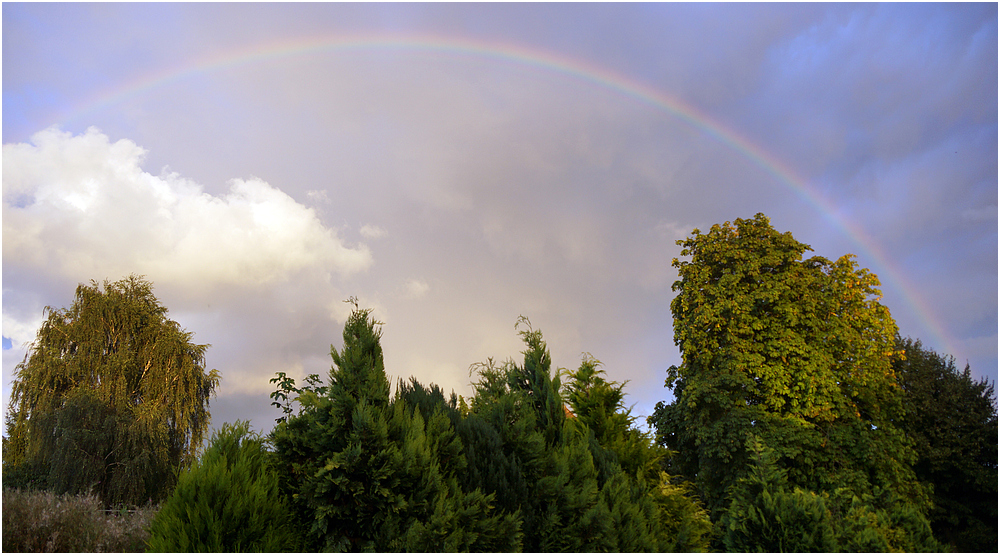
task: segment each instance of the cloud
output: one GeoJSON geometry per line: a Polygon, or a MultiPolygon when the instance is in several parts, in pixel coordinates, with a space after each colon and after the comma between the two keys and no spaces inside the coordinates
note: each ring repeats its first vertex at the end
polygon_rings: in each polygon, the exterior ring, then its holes
{"type": "Polygon", "coordinates": [[[297,272],[309,269],[345,276],[366,270],[373,261],[367,246],[349,247],[319,221],[313,210],[295,202],[289,195],[259,179],[233,179],[228,192],[218,197],[203,192],[202,187],[174,173],[153,176],[140,168],[146,151],[129,140],[113,142],[93,127],[79,137],[51,128],[33,135],[31,144],[3,145],[3,246],[5,263],[46,269],[76,280],[119,276],[134,272],[147,275],[157,282],[193,285],[205,290],[219,286],[253,286],[284,281],[297,272]]]}
{"type": "Polygon", "coordinates": [[[388,232],[384,229],[378,226],[367,224],[362,226],[360,230],[361,235],[367,239],[378,239],[386,236],[388,232]]]}
{"type": "MultiPolygon", "coordinates": [[[[612,380],[629,380],[629,400],[649,409],[665,396],[663,368],[681,362],[672,338],[673,259],[690,230],[762,212],[827,258],[853,252],[877,274],[892,266],[915,285],[976,372],[996,373],[996,9],[986,5],[752,5],[424,6],[385,9],[343,5],[261,6],[182,4],[145,9],[110,6],[96,12],[27,3],[11,12],[34,25],[15,26],[7,42],[14,64],[4,72],[4,138],[25,143],[4,146],[4,332],[14,347],[4,353],[4,375],[20,358],[15,334],[29,339],[44,305],[69,306],[76,282],[146,271],[173,317],[211,347],[208,362],[224,374],[216,421],[252,416],[270,424],[267,379],[280,369],[296,377],[329,369],[329,346],[339,342],[350,295],[386,324],[383,345],[390,379],[411,376],[468,394],[468,364],[490,356],[519,358],[521,344],[512,324],[523,314],[545,333],[556,365],[575,367],[584,349],[604,361],[612,380]],[[61,119],[78,137],[51,131],[29,140],[30,135],[87,98],[190,61],[267,48],[292,36],[369,36],[464,38],[540,52],[613,73],[688,105],[795,173],[885,253],[886,267],[778,175],[686,119],[595,81],[503,56],[417,48],[331,49],[207,69],[61,119]],[[142,172],[167,165],[184,175],[142,172]],[[113,142],[85,126],[132,140],[113,142]]],[[[887,302],[905,334],[932,339],[905,296],[886,279],[887,302]]]]}
{"type": "Polygon", "coordinates": [[[21,349],[27,344],[34,340],[38,329],[41,325],[43,320],[40,313],[34,318],[24,321],[13,316],[9,311],[5,310],[2,317],[3,338],[10,340],[11,345],[9,349],[3,350],[17,349],[21,349]]]}
{"type": "MultiPolygon", "coordinates": [[[[78,136],[52,128],[35,134],[29,143],[3,145],[3,259],[4,287],[3,334],[11,340],[12,349],[4,351],[3,364],[6,377],[25,354],[24,344],[34,339],[46,305],[68,307],[76,284],[93,280],[116,279],[135,272],[152,280],[158,299],[170,310],[169,317],[194,334],[194,342],[211,344],[207,365],[222,372],[221,396],[235,394],[258,395],[262,400],[257,416],[267,411],[266,393],[272,389],[267,380],[281,369],[298,378],[307,373],[321,373],[328,363],[313,355],[326,352],[349,311],[344,290],[355,276],[364,275],[374,260],[366,245],[348,245],[310,209],[276,187],[256,178],[230,180],[227,193],[208,195],[200,185],[173,173],[151,175],[140,168],[147,151],[128,139],[114,142],[94,128],[78,136]]],[[[10,389],[4,382],[5,403],[10,389]]]]}
{"type": "Polygon", "coordinates": [[[308,190],[306,193],[307,196],[313,204],[329,204],[330,202],[329,196],[325,190],[308,190]]]}
{"type": "Polygon", "coordinates": [[[406,281],[404,288],[405,287],[406,292],[405,297],[411,299],[419,299],[424,297],[430,289],[429,285],[424,281],[416,279],[410,279],[406,281]]]}

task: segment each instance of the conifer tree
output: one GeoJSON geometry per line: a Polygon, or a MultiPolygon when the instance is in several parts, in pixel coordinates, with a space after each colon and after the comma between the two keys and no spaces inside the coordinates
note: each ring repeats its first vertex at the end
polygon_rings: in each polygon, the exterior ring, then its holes
{"type": "Polygon", "coordinates": [[[208,447],[194,466],[180,475],[177,486],[157,512],[150,526],[149,551],[156,552],[267,552],[299,551],[301,538],[297,524],[287,499],[279,491],[277,471],[274,467],[273,453],[267,450],[264,438],[250,431],[248,422],[238,422],[234,425],[226,424],[214,434],[208,447]]]}
{"type": "Polygon", "coordinates": [[[469,419],[476,433],[463,436],[468,450],[478,455],[469,462],[483,482],[468,484],[488,492],[496,492],[505,512],[518,511],[523,519],[524,551],[603,551],[611,548],[608,534],[611,523],[607,508],[599,505],[597,473],[588,445],[586,428],[573,420],[567,421],[559,391],[559,379],[551,373],[551,356],[540,331],[531,329],[529,321],[521,317],[517,325],[527,327],[519,332],[526,346],[521,366],[511,361],[498,366],[491,361],[473,366],[479,376],[471,403],[469,419]],[[493,444],[493,450],[486,449],[479,441],[488,441],[493,444]],[[502,471],[499,475],[485,470],[490,467],[502,471]],[[505,496],[498,488],[512,486],[505,496]]]}
{"type": "Polygon", "coordinates": [[[523,318],[517,323],[525,346],[522,366],[511,361],[498,365],[491,360],[473,367],[479,378],[460,432],[469,458],[468,485],[497,493],[498,504],[523,516],[524,546],[525,551],[637,551],[696,550],[707,547],[703,537],[710,527],[707,516],[679,490],[665,487],[667,478],[656,469],[663,450],[652,443],[651,439],[633,428],[627,409],[623,409],[621,385],[604,381],[596,360],[587,356],[578,372],[571,373],[566,391],[576,414],[568,414],[560,396],[560,378],[551,371],[551,357],[541,334],[523,318]]]}
{"type": "Polygon", "coordinates": [[[668,453],[666,449],[656,444],[651,437],[634,426],[634,418],[624,402],[624,383],[605,381],[606,373],[599,360],[586,353],[578,369],[567,373],[568,380],[564,388],[564,394],[576,419],[589,428],[591,440],[590,449],[598,469],[602,503],[607,505],[613,520],[612,533],[615,538],[615,551],[697,551],[707,549],[711,524],[706,513],[689,489],[671,484],[672,478],[663,470],[668,453]]]}
{"type": "Polygon", "coordinates": [[[478,491],[462,492],[456,474],[464,465],[461,444],[446,413],[437,410],[426,420],[419,409],[398,398],[391,401],[380,342],[381,326],[370,317],[370,310],[355,310],[345,324],[343,349],[330,348],[334,363],[327,386],[316,385],[297,390],[287,377],[281,395],[296,394],[301,409],[278,424],[272,434],[282,475],[284,491],[291,495],[300,518],[309,524],[309,547],[316,550],[387,551],[509,551],[518,548],[519,532],[514,517],[492,513],[492,497],[478,491]]]}
{"type": "Polygon", "coordinates": [[[640,476],[653,485],[659,480],[663,460],[667,454],[666,450],[653,442],[652,438],[635,427],[631,409],[624,405],[624,388],[627,383],[609,382],[604,377],[606,373],[600,361],[586,353],[578,369],[567,373],[568,380],[564,388],[564,395],[572,412],[578,420],[590,429],[597,444],[611,452],[613,458],[629,476],[640,476]]]}
{"type": "Polygon", "coordinates": [[[918,479],[933,485],[934,508],[930,514],[932,528],[936,537],[960,552],[988,552],[997,548],[997,409],[994,385],[985,379],[973,380],[969,365],[959,372],[953,357],[944,356],[924,347],[919,340],[897,338],[897,347],[905,352],[905,357],[893,364],[903,390],[906,415],[899,425],[914,442],[917,455],[914,470],[918,479]]]}
{"type": "Polygon", "coordinates": [[[73,304],[67,309],[46,308],[46,317],[23,362],[16,367],[6,423],[8,436],[4,438],[3,458],[5,483],[47,488],[60,493],[96,492],[106,505],[123,504],[136,505],[159,500],[171,490],[177,469],[190,465],[209,422],[208,402],[218,383],[219,373],[205,369],[205,346],[192,343],[192,335],[167,317],[167,310],[153,295],[151,283],[136,275],[118,281],[78,286],[73,304]]]}
{"type": "Polygon", "coordinates": [[[728,552],[839,552],[831,514],[822,496],[796,488],[789,492],[785,471],[776,465],[776,457],[773,450],[767,449],[758,437],[751,441],[751,468],[746,476],[738,479],[733,489],[731,504],[720,522],[723,535],[723,544],[728,552]]]}

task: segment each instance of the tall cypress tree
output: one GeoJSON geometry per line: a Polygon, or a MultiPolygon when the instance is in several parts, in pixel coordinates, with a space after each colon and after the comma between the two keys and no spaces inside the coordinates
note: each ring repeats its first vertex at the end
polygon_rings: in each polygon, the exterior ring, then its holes
{"type": "Polygon", "coordinates": [[[206,450],[192,468],[180,474],[177,486],[158,511],[150,524],[147,545],[151,552],[263,552],[299,551],[301,536],[287,499],[279,493],[277,473],[273,466],[274,454],[268,450],[264,437],[250,431],[249,423],[237,421],[235,425],[225,424],[213,436],[206,450]]]}
{"type": "Polygon", "coordinates": [[[776,464],[777,456],[756,437],[750,443],[751,465],[748,473],[734,484],[730,506],[720,522],[724,547],[730,552],[839,552],[832,516],[823,497],[797,488],[789,490],[785,471],[776,464]]]}
{"type": "Polygon", "coordinates": [[[480,379],[474,384],[475,394],[471,401],[468,422],[463,428],[463,439],[470,456],[468,476],[473,476],[479,481],[471,481],[467,487],[481,488],[484,492],[496,492],[498,503],[506,512],[517,512],[523,519],[524,551],[605,551],[613,547],[609,535],[611,520],[606,507],[599,504],[599,488],[597,472],[588,444],[586,427],[572,420],[567,421],[559,391],[559,378],[552,375],[550,354],[540,331],[531,329],[529,322],[522,318],[517,325],[527,327],[519,332],[525,344],[522,366],[511,361],[498,365],[492,361],[474,366],[480,379]]]}
{"type": "Polygon", "coordinates": [[[468,484],[496,494],[505,511],[517,511],[523,518],[525,551],[661,551],[694,550],[706,546],[702,538],[710,527],[706,514],[681,489],[671,487],[665,474],[659,473],[658,464],[663,452],[651,439],[630,426],[632,422],[622,402],[623,395],[620,384],[604,382],[596,360],[588,357],[570,380],[565,391],[576,414],[566,412],[558,375],[553,375],[549,351],[540,333],[523,318],[518,324],[525,347],[521,366],[510,360],[499,365],[492,361],[474,366],[478,376],[469,412],[460,429],[469,459],[468,484]]]}
{"type": "Polygon", "coordinates": [[[664,471],[669,452],[654,442],[651,436],[635,427],[630,408],[624,405],[624,383],[607,381],[600,361],[586,353],[578,369],[567,373],[564,393],[575,419],[589,429],[591,453],[598,468],[601,498],[612,516],[611,534],[614,538],[616,551],[696,551],[706,549],[711,524],[706,513],[689,489],[671,484],[674,479],[664,471]]]}

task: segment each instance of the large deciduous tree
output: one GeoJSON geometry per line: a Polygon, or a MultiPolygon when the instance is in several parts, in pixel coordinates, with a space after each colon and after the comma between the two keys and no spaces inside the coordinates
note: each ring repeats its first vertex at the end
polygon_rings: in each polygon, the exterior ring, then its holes
{"type": "Polygon", "coordinates": [[[191,464],[209,422],[208,401],[219,381],[218,371],[205,369],[206,346],[192,343],[192,334],[167,317],[167,309],[154,297],[151,283],[137,275],[118,281],[78,286],[73,304],[67,309],[46,308],[47,315],[22,363],[16,367],[6,425],[3,454],[5,482],[73,493],[95,491],[105,504],[139,504],[163,498],[173,486],[177,469],[191,464]]]}
{"type": "Polygon", "coordinates": [[[659,404],[651,420],[661,442],[677,452],[675,459],[681,473],[694,481],[717,520],[730,506],[732,489],[751,467],[747,446],[757,437],[774,452],[776,463],[787,472],[788,486],[808,491],[836,493],[839,500],[869,499],[879,511],[897,503],[912,504],[919,513],[929,507],[926,491],[917,483],[910,466],[915,457],[911,444],[897,426],[904,412],[892,364],[900,355],[895,343],[897,328],[887,308],[881,305],[878,277],[857,265],[850,254],[833,261],[818,256],[802,259],[809,246],[775,230],[763,213],[715,226],[705,235],[696,229],[689,238],[678,242],[687,261],[673,260],[680,276],[672,288],[679,293],[672,302],[675,340],[682,353],[682,365],[668,369],[667,387],[673,388],[674,401],[659,404]]]}

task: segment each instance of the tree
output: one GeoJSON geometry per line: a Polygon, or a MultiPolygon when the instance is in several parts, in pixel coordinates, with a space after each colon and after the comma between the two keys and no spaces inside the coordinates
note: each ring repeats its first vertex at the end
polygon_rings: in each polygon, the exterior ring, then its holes
{"type": "Polygon", "coordinates": [[[552,373],[550,353],[540,331],[533,329],[524,317],[516,325],[525,344],[522,365],[510,360],[498,365],[492,359],[472,367],[478,376],[468,412],[459,427],[469,462],[465,487],[496,493],[499,508],[523,516],[524,551],[663,551],[696,550],[707,547],[703,537],[709,528],[707,516],[681,488],[673,488],[658,466],[664,451],[653,444],[651,439],[632,427],[620,384],[604,381],[598,360],[586,356],[578,371],[570,373],[566,389],[561,388],[560,374],[552,373]],[[564,407],[562,394],[570,399],[572,414],[564,407]]]}
{"type": "Polygon", "coordinates": [[[574,419],[567,419],[560,393],[560,380],[551,371],[551,356],[539,330],[533,329],[523,316],[515,327],[526,326],[519,332],[524,342],[523,365],[510,360],[497,366],[492,360],[472,366],[480,378],[473,385],[475,393],[470,402],[469,424],[463,427],[463,441],[470,455],[470,474],[480,481],[467,481],[468,487],[496,493],[499,507],[508,512],[517,512],[523,520],[523,550],[531,552],[566,551],[614,551],[612,519],[607,503],[601,503],[597,469],[588,442],[589,429],[574,419]]]}
{"type": "Polygon", "coordinates": [[[598,444],[613,454],[616,461],[630,476],[642,475],[643,479],[655,482],[659,479],[662,459],[666,456],[666,451],[653,443],[649,437],[634,426],[635,419],[631,414],[631,409],[624,405],[624,383],[606,381],[601,361],[586,353],[578,369],[566,374],[568,380],[563,389],[564,395],[574,416],[589,428],[598,444]]]}
{"type": "Polygon", "coordinates": [[[897,347],[905,353],[905,358],[894,362],[894,368],[904,393],[906,416],[899,425],[914,442],[918,458],[913,467],[918,479],[933,486],[934,509],[930,514],[932,528],[936,537],[960,552],[993,552],[997,546],[997,409],[994,385],[985,379],[973,380],[968,364],[962,372],[956,368],[954,358],[941,355],[922,346],[921,342],[908,339],[898,339],[897,347]]]}
{"type": "Polygon", "coordinates": [[[381,326],[370,317],[370,311],[355,309],[344,327],[342,350],[331,347],[332,362],[328,385],[320,385],[318,378],[309,378],[309,385],[298,390],[291,379],[278,375],[279,389],[273,396],[280,407],[282,401],[297,401],[301,407],[296,415],[289,408],[270,436],[276,448],[284,493],[290,496],[301,520],[309,524],[307,550],[444,551],[510,551],[519,548],[520,531],[515,517],[492,512],[492,495],[461,489],[457,475],[465,465],[462,445],[446,412],[437,409],[426,419],[419,409],[398,396],[391,399],[380,342],[381,326]]]}
{"type": "Polygon", "coordinates": [[[208,447],[197,463],[180,475],[177,486],[160,508],[150,525],[149,550],[155,552],[268,552],[299,551],[301,539],[289,502],[279,491],[278,476],[273,460],[274,454],[266,449],[266,439],[250,431],[248,422],[238,422],[234,425],[226,424],[214,434],[208,447]]]}
{"type": "Polygon", "coordinates": [[[730,508],[731,489],[751,468],[747,440],[757,436],[776,453],[777,462],[787,473],[789,487],[820,493],[841,490],[848,497],[870,499],[882,509],[889,491],[896,501],[913,505],[919,514],[929,508],[926,490],[919,485],[910,466],[915,457],[911,444],[897,426],[904,414],[901,395],[891,363],[900,356],[895,344],[896,326],[887,308],[879,303],[878,277],[857,266],[851,254],[834,261],[816,256],[802,260],[809,246],[773,229],[763,213],[751,219],[714,225],[706,235],[695,229],[690,237],[678,242],[689,261],[672,261],[681,278],[673,284],[674,339],[682,354],[682,366],[669,368],[666,384],[674,393],[673,403],[659,403],[650,421],[660,441],[675,452],[679,472],[694,482],[716,521],[730,508]]]}
{"type": "Polygon", "coordinates": [[[134,275],[117,282],[104,282],[102,290],[96,282],[78,286],[73,304],[67,309],[46,308],[46,318],[23,361],[15,369],[3,454],[5,481],[71,493],[95,491],[105,504],[139,504],[164,498],[174,484],[176,471],[192,463],[210,419],[208,403],[220,379],[217,370],[206,371],[204,354],[208,346],[191,343],[192,335],[167,317],[167,310],[153,295],[151,282],[134,275]]]}
{"type": "MultiPolygon", "coordinates": [[[[607,381],[601,362],[586,352],[578,369],[565,373],[568,380],[563,390],[574,417],[589,428],[591,440],[590,450],[597,466],[602,495],[615,518],[614,530],[621,536],[626,535],[631,539],[642,538],[630,524],[647,521],[650,538],[647,543],[655,546],[657,551],[675,552],[702,551],[708,548],[707,534],[712,527],[707,515],[689,488],[673,484],[674,479],[663,469],[670,452],[654,442],[650,435],[636,428],[631,411],[624,403],[624,383],[607,381]],[[610,501],[628,499],[628,503],[610,501]]],[[[618,546],[621,551],[634,551],[645,544],[620,541],[618,546]]]]}
{"type": "Polygon", "coordinates": [[[734,484],[731,504],[720,523],[723,544],[728,552],[839,552],[831,514],[824,498],[812,492],[806,492],[798,488],[788,491],[786,472],[776,465],[776,454],[764,445],[759,438],[753,438],[750,445],[751,465],[749,472],[734,484]]]}

